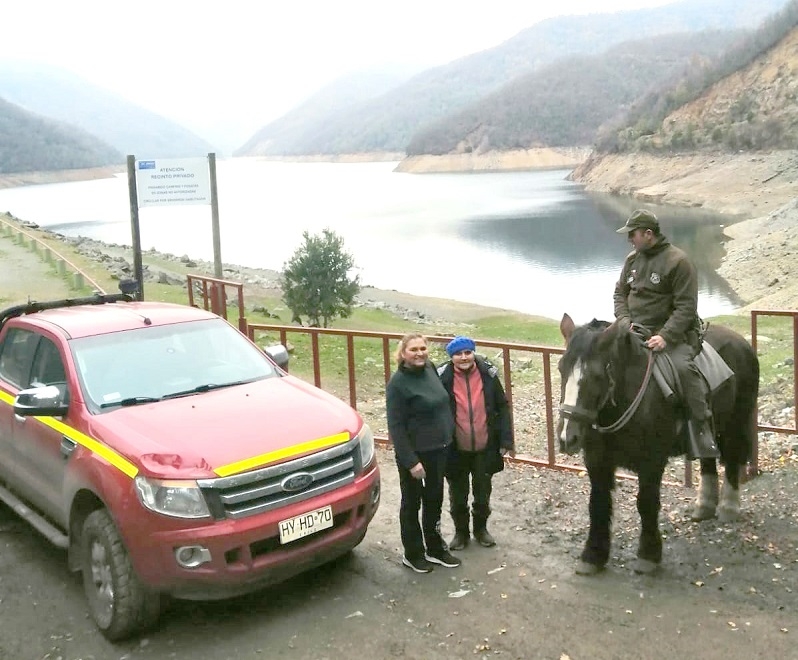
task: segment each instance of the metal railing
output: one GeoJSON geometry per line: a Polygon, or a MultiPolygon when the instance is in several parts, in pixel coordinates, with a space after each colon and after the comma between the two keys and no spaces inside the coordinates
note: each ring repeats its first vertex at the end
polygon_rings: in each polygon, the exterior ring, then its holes
{"type": "Polygon", "coordinates": [[[247,322],[245,315],[243,288],[242,283],[205,276],[187,274],[187,284],[189,305],[200,307],[195,302],[195,296],[199,295],[202,300],[202,307],[228,320],[227,308],[228,304],[227,288],[234,289],[238,310],[238,328],[243,334],[247,334],[247,322]]]}
{"type": "MultiPolygon", "coordinates": [[[[400,333],[248,323],[244,315],[243,284],[199,275],[188,275],[189,304],[193,305],[196,290],[201,294],[204,307],[227,319],[227,287],[236,289],[239,315],[238,328],[252,340],[256,341],[256,333],[262,332],[278,336],[280,344],[287,345],[289,335],[305,335],[309,337],[312,378],[314,386],[322,388],[322,370],[319,337],[324,336],[343,338],[345,345],[346,377],[349,403],[353,409],[358,409],[358,386],[356,374],[355,340],[372,340],[380,343],[383,379],[386,385],[393,372],[391,343],[399,340],[405,333],[400,333]]],[[[545,458],[522,453],[513,458],[505,457],[509,462],[570,471],[585,471],[583,464],[558,463],[555,443],[554,390],[551,357],[565,353],[565,348],[489,340],[478,340],[479,349],[497,349],[501,354],[503,384],[510,408],[512,421],[518,438],[518,430],[515,426],[515,385],[511,354],[525,353],[539,356],[542,362],[542,377],[545,417],[545,458]]],[[[755,310],[751,312],[752,346],[757,351],[757,321],[759,316],[780,316],[793,318],[793,356],[798,352],[798,311],[777,310],[755,310]]],[[[790,428],[761,424],[757,415],[756,432],[767,431],[782,433],[798,434],[798,421],[790,428]]],[[[742,470],[744,479],[758,474],[759,452],[755,441],[750,464],[742,470]]],[[[453,337],[425,334],[428,343],[446,345],[453,337]]],[[[692,461],[685,459],[684,485],[692,486],[692,461]]],[[[794,403],[798,404],[798,365],[793,364],[794,403]]],[[[382,444],[391,445],[388,436],[376,435],[375,439],[382,444]]]]}
{"type": "MultiPolygon", "coordinates": [[[[498,349],[501,355],[503,383],[514,424],[516,402],[513,369],[506,366],[512,365],[511,353],[538,355],[542,361],[542,369],[546,431],[545,436],[545,458],[528,454],[519,454],[514,458],[505,458],[510,462],[554,469],[581,472],[586,468],[579,463],[569,464],[558,462],[555,441],[554,392],[551,361],[552,356],[561,355],[565,349],[561,347],[556,347],[498,341],[478,340],[478,346],[483,353],[486,349],[498,349]]],[[[394,370],[391,342],[399,341],[404,334],[384,332],[305,327],[250,323],[247,327],[247,336],[254,341],[258,332],[277,335],[281,344],[287,344],[289,335],[302,334],[309,336],[313,384],[322,388],[322,375],[319,340],[321,336],[339,337],[345,341],[346,376],[349,403],[355,410],[359,406],[356,372],[355,339],[369,339],[379,343],[382,360],[382,374],[386,385],[394,370]]],[[[454,337],[438,335],[424,335],[429,343],[444,346],[454,337]]],[[[377,434],[374,438],[383,445],[390,445],[389,437],[377,434]]]]}
{"type": "MultiPolygon", "coordinates": [[[[792,310],[751,310],[751,345],[758,356],[758,321],[760,317],[767,316],[792,318],[793,352],[793,404],[795,411],[795,415],[792,427],[781,427],[763,424],[759,423],[759,417],[757,413],[757,432],[769,432],[791,434],[798,434],[798,362],[796,358],[798,354],[798,311],[792,310]]],[[[755,442],[751,465],[755,470],[758,465],[758,443],[755,442]]]]}

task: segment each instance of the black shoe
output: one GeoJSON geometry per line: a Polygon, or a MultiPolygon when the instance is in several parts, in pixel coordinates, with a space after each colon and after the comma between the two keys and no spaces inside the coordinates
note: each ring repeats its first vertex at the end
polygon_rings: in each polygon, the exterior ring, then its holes
{"type": "Polygon", "coordinates": [[[468,546],[470,541],[469,534],[468,530],[456,530],[455,536],[452,539],[449,545],[449,550],[457,551],[463,549],[468,546]]]}
{"type": "Polygon", "coordinates": [[[461,565],[462,561],[458,558],[450,554],[446,549],[433,555],[429,554],[425,555],[427,561],[447,567],[453,568],[461,565]]]}
{"type": "Polygon", "coordinates": [[[496,541],[488,531],[484,528],[480,529],[474,529],[474,536],[478,543],[484,547],[492,547],[496,545],[496,541]]]}
{"type": "Polygon", "coordinates": [[[417,573],[430,573],[434,568],[433,564],[424,557],[410,559],[409,557],[403,556],[402,561],[403,565],[407,566],[417,573]]]}

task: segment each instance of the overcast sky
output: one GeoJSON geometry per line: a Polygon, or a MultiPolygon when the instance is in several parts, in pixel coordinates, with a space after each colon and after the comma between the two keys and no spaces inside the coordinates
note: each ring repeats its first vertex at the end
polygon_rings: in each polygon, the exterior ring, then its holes
{"type": "Polygon", "coordinates": [[[183,124],[208,139],[223,128],[239,133],[235,140],[243,142],[262,126],[280,116],[326,84],[347,73],[390,65],[424,68],[445,63],[471,53],[493,47],[543,19],[557,15],[608,12],[671,4],[675,0],[562,0],[544,3],[539,0],[262,0],[168,0],[121,3],[108,0],[7,0],[0,11],[0,57],[40,61],[66,68],[145,107],[183,124]]]}

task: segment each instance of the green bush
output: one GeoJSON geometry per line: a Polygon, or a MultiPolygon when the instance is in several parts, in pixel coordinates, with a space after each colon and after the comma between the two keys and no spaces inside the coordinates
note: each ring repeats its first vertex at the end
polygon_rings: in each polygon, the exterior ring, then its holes
{"type": "Polygon", "coordinates": [[[293,314],[292,320],[302,324],[302,317],[307,317],[310,327],[329,327],[329,323],[337,317],[348,318],[351,314],[353,301],[360,289],[359,276],[349,277],[354,265],[353,257],[345,251],[342,238],[330,229],[324,229],[320,235],[310,235],[308,231],[303,232],[303,243],[284,266],[281,281],[283,300],[293,314]]]}

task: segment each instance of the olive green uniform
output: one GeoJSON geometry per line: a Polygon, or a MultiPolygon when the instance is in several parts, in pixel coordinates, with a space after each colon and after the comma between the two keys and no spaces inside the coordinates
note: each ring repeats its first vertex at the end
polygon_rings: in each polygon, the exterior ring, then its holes
{"type": "Polygon", "coordinates": [[[659,236],[657,242],[649,248],[630,253],[626,259],[614,293],[614,306],[616,319],[622,324],[636,323],[643,326],[653,334],[659,334],[666,342],[666,349],[680,375],[686,401],[693,418],[700,421],[710,417],[705,383],[693,360],[699,348],[697,307],[698,289],[696,270],[684,252],[671,244],[665,236],[659,236]]]}

